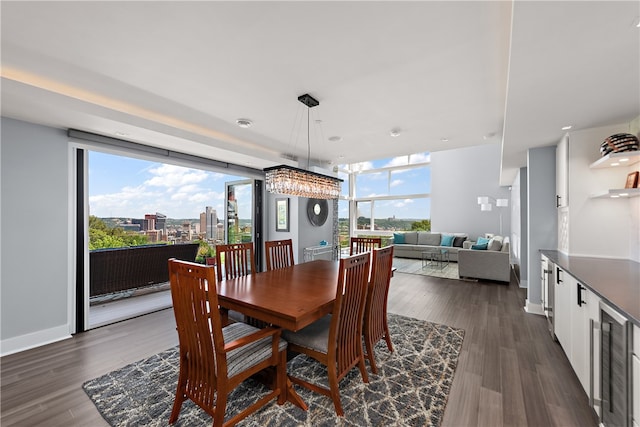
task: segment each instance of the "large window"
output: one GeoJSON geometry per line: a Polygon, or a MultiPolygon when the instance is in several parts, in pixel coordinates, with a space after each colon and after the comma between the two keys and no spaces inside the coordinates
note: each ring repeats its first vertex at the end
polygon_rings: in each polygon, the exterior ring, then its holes
{"type": "Polygon", "coordinates": [[[415,229],[430,229],[431,191],[430,153],[418,153],[400,157],[340,166],[341,178],[345,179],[343,186],[343,194],[339,205],[340,229],[340,241],[344,245],[350,235],[374,235],[391,236],[393,232],[415,229]],[[347,222],[351,227],[344,227],[347,222]]]}
{"type": "MultiPolygon", "coordinates": [[[[94,151],[89,151],[89,170],[88,179],[90,225],[102,226],[98,221],[106,225],[106,230],[90,229],[89,249],[130,246],[129,241],[140,243],[181,243],[203,241],[203,247],[223,242],[225,238],[224,224],[226,209],[225,183],[245,178],[239,176],[168,164],[94,151]],[[108,233],[110,229],[118,229],[122,231],[108,233]],[[126,236],[138,237],[134,241],[126,236]]],[[[251,226],[252,197],[241,197],[237,194],[237,211],[246,214],[239,219],[243,230],[251,226]]]]}

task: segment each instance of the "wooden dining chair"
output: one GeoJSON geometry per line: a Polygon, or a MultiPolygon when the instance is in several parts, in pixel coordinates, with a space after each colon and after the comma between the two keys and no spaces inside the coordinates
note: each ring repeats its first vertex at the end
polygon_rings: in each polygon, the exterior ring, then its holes
{"type": "Polygon", "coordinates": [[[277,397],[278,404],[283,404],[286,397],[286,352],[287,344],[280,336],[280,328],[259,329],[242,323],[234,323],[224,328],[218,310],[218,297],[213,267],[195,263],[170,259],[168,263],[171,291],[179,341],[179,374],[174,403],[169,421],[171,425],[177,420],[184,401],[191,400],[213,417],[213,426],[233,425],[265,405],[277,397]],[[225,422],[225,413],[229,393],[250,376],[270,367],[275,367],[276,373],[275,386],[271,392],[225,422]]]}
{"type": "Polygon", "coordinates": [[[329,389],[306,381],[300,378],[289,376],[292,382],[299,385],[332,398],[336,412],[340,416],[344,415],[339,392],[339,382],[353,367],[358,366],[364,382],[368,382],[368,377],[365,366],[362,345],[362,322],[368,281],[370,261],[369,252],[340,259],[336,297],[331,315],[326,316],[297,332],[283,330],[283,338],[289,342],[289,350],[295,353],[303,353],[327,366],[329,389]]]}
{"type": "Polygon", "coordinates": [[[353,255],[365,252],[369,252],[376,248],[381,247],[381,238],[355,237],[350,237],[350,255],[353,255]]]}
{"type": "Polygon", "coordinates": [[[389,288],[392,272],[393,254],[394,246],[388,246],[383,248],[377,248],[373,250],[372,258],[371,277],[369,282],[364,313],[363,332],[366,350],[365,357],[369,362],[373,373],[377,374],[377,367],[375,362],[374,347],[377,342],[383,338],[385,339],[389,351],[393,353],[393,348],[390,336],[387,320],[387,304],[389,288]]]}
{"type": "Polygon", "coordinates": [[[288,267],[294,265],[294,257],[292,239],[285,239],[287,240],[265,241],[266,257],[266,267],[267,271],[288,267]]]}
{"type": "MultiPolygon", "coordinates": [[[[239,277],[255,273],[256,269],[254,254],[254,246],[252,242],[243,243],[220,245],[216,245],[215,263],[217,280],[220,281],[239,277]]],[[[246,322],[254,326],[261,327],[266,326],[266,323],[248,317],[241,313],[233,310],[222,310],[226,318],[236,321],[246,322]]]]}

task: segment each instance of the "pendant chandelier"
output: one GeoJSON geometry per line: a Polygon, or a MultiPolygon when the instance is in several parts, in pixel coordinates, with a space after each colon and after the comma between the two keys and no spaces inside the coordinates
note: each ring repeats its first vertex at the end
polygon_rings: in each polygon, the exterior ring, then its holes
{"type": "MultiPolygon", "coordinates": [[[[271,193],[320,199],[337,199],[340,195],[342,179],[306,170],[285,165],[280,165],[263,169],[265,173],[265,180],[266,190],[271,193]]],[[[309,169],[310,163],[310,147],[309,124],[310,120],[309,116],[311,108],[319,105],[319,102],[308,94],[298,96],[298,100],[307,106],[307,128],[308,162],[307,166],[309,169]]]]}

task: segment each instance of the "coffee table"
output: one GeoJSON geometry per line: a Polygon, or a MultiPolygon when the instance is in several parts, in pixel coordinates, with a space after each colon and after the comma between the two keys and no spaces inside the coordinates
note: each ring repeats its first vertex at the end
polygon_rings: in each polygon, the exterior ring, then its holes
{"type": "Polygon", "coordinates": [[[429,267],[433,268],[437,268],[440,270],[444,269],[449,263],[449,250],[444,248],[431,248],[426,250],[421,253],[422,263],[422,269],[429,267]]]}

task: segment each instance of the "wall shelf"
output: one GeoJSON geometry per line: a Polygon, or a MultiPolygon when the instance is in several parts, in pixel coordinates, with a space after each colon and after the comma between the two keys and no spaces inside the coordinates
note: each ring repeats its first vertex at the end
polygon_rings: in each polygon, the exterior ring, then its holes
{"type": "Polygon", "coordinates": [[[620,167],[626,167],[634,164],[640,162],[640,151],[628,151],[630,152],[612,153],[605,156],[590,164],[591,169],[611,168],[620,167]],[[629,159],[626,161],[620,161],[624,159],[629,159]],[[616,165],[612,164],[614,163],[619,163],[616,165]]]}
{"type": "Polygon", "coordinates": [[[628,189],[612,189],[598,193],[592,194],[589,198],[602,198],[627,199],[640,196],[640,188],[630,188],[628,189]]]}

